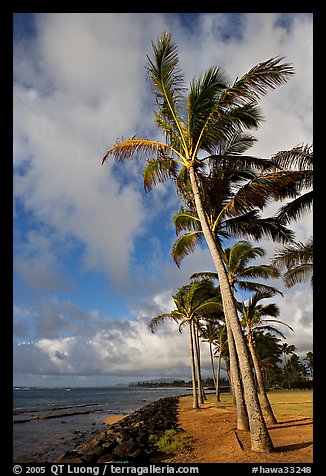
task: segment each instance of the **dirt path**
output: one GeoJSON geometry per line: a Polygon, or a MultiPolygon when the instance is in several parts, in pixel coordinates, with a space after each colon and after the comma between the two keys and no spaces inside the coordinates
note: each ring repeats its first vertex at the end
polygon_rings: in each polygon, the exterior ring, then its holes
{"type": "Polygon", "coordinates": [[[236,414],[233,408],[222,409],[211,403],[205,403],[204,407],[198,410],[193,410],[191,400],[182,398],[179,401],[179,425],[185,430],[186,434],[194,438],[194,447],[192,451],[182,453],[172,458],[166,458],[165,463],[216,463],[220,462],[245,463],[257,462],[264,463],[313,463],[313,423],[312,418],[295,416],[282,418],[276,425],[269,425],[268,429],[274,445],[274,451],[267,454],[252,452],[250,448],[250,441],[248,433],[236,431],[236,414]]]}

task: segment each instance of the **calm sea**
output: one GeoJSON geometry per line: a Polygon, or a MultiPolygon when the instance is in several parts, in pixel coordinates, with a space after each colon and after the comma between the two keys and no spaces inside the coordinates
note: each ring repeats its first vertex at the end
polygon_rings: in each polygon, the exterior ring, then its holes
{"type": "Polygon", "coordinates": [[[132,387],[78,388],[32,388],[22,387],[13,389],[13,462],[53,462],[56,458],[72,448],[78,443],[92,437],[96,433],[103,430],[106,426],[103,421],[110,416],[129,413],[140,408],[150,402],[166,396],[184,395],[191,393],[191,389],[171,387],[156,388],[132,387]],[[53,418],[42,418],[50,415],[53,418]],[[66,415],[71,412],[75,415],[66,415]]]}

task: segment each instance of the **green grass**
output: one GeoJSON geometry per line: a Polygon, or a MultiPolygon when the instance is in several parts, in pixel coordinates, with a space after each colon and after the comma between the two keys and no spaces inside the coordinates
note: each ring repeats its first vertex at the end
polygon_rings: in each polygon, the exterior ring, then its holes
{"type": "MultiPolygon", "coordinates": [[[[277,418],[283,418],[289,416],[313,417],[313,390],[272,390],[267,393],[274,412],[277,418]]],[[[221,393],[221,402],[216,402],[216,398],[215,394],[207,394],[207,398],[206,402],[212,404],[216,404],[217,408],[225,409],[234,408],[233,399],[231,393],[221,393]]],[[[192,401],[192,396],[180,397],[182,398],[186,398],[192,401]]]]}
{"type": "Polygon", "coordinates": [[[268,392],[268,397],[272,406],[274,412],[277,418],[282,418],[288,416],[292,416],[313,417],[313,390],[272,390],[268,392]]]}
{"type": "Polygon", "coordinates": [[[170,454],[179,453],[183,451],[192,449],[192,438],[181,433],[175,430],[171,429],[169,430],[165,430],[164,434],[160,436],[154,435],[150,435],[149,440],[152,444],[158,448],[162,453],[170,454]]]}

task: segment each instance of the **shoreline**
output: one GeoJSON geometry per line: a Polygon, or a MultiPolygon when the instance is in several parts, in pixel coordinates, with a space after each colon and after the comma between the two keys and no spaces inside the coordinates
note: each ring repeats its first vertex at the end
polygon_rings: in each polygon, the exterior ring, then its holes
{"type": "Polygon", "coordinates": [[[178,430],[178,410],[179,396],[173,397],[163,397],[150,403],[127,415],[119,415],[108,417],[105,421],[108,425],[108,429],[104,430],[91,439],[81,444],[77,444],[72,451],[66,452],[62,457],[54,462],[59,463],[108,463],[112,462],[149,463],[159,453],[156,447],[150,442],[153,435],[160,436],[167,430],[178,430]]]}
{"type": "Polygon", "coordinates": [[[69,445],[58,454],[54,455],[51,451],[36,454],[26,462],[73,463],[89,464],[126,462],[135,463],[216,463],[225,462],[234,463],[247,462],[286,463],[291,462],[312,463],[313,440],[312,429],[313,424],[312,413],[312,403],[313,393],[305,391],[271,391],[269,395],[279,423],[269,428],[276,450],[268,454],[257,454],[250,450],[249,434],[238,432],[236,428],[236,412],[230,395],[224,395],[221,403],[216,403],[212,395],[199,410],[192,409],[192,400],[189,394],[170,397],[162,397],[144,405],[137,410],[128,413],[103,416],[101,423],[105,428],[101,430],[95,429],[87,436],[79,434],[69,441],[69,445]],[[182,451],[175,454],[166,454],[159,452],[149,440],[150,435],[161,435],[169,428],[194,438],[194,449],[182,451]],[[299,406],[297,394],[301,395],[301,406],[299,406]]]}

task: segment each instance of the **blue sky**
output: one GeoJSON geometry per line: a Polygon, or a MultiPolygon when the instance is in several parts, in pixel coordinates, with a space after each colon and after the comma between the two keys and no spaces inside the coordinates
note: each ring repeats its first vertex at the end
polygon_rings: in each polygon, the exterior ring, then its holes
{"type": "MultiPolygon", "coordinates": [[[[151,43],[164,31],[170,31],[179,49],[180,65],[188,82],[211,66],[221,66],[233,80],[260,62],[275,56],[282,56],[295,67],[295,75],[287,84],[268,94],[260,103],[266,120],[255,135],[258,140],[250,152],[254,155],[268,157],[280,150],[289,149],[300,143],[312,143],[312,15],[307,13],[206,13],[63,13],[29,14],[15,13],[14,18],[14,322],[14,385],[94,385],[119,383],[148,378],[173,377],[190,378],[187,333],[179,334],[172,324],[163,326],[153,335],[147,330],[150,318],[172,309],[171,294],[188,282],[192,272],[214,269],[205,246],[186,259],[178,270],[169,253],[176,237],[171,218],[179,206],[171,184],[159,185],[146,194],[143,190],[141,163],[100,164],[106,150],[117,138],[138,135],[153,138],[159,137],[153,121],[153,99],[146,76],[146,53],[151,53],[151,43]]],[[[300,355],[312,349],[312,292],[309,285],[298,285],[274,300],[281,308],[281,318],[296,330],[287,334],[287,342],[295,344],[300,355]]],[[[308,215],[293,226],[298,241],[305,241],[312,233],[312,216],[308,215]]],[[[267,242],[261,244],[271,257],[276,246],[267,242]]],[[[209,368],[208,351],[203,363],[209,368]]],[[[282,282],[271,283],[284,290],[282,282]]]]}

